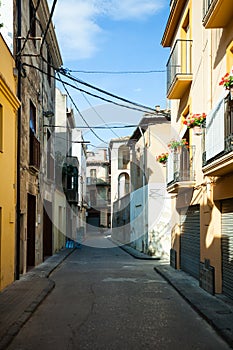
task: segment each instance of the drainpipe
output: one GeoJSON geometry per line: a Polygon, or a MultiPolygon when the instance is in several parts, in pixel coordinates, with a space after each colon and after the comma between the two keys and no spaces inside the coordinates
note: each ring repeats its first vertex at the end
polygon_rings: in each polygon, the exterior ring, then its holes
{"type": "MultiPolygon", "coordinates": [[[[21,106],[18,110],[18,114],[17,137],[17,186],[16,209],[16,257],[15,278],[18,280],[20,276],[20,168],[21,146],[21,106]]],[[[21,0],[16,0],[17,14],[17,38],[16,53],[20,52],[21,48],[21,33],[22,29],[21,24],[21,0]]],[[[20,55],[16,57],[16,64],[18,71],[18,76],[17,95],[19,100],[21,101],[21,59],[20,55]]]]}
{"type": "Polygon", "coordinates": [[[146,225],[146,204],[145,187],[146,183],[145,178],[145,143],[145,139],[144,134],[142,131],[141,127],[139,125],[139,130],[141,134],[143,141],[143,152],[142,156],[143,166],[143,179],[142,177],[143,183],[142,182],[143,188],[143,217],[142,215],[143,226],[144,234],[143,232],[144,240],[144,249],[147,248],[148,244],[147,240],[146,225]]]}

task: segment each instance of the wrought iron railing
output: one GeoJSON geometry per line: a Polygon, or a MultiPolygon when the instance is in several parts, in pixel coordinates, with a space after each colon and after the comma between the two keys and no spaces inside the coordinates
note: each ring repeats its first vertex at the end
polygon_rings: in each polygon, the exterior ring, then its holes
{"type": "Polygon", "coordinates": [[[215,2],[217,1],[215,0],[203,0],[203,18],[205,18],[205,17],[209,11],[209,10],[211,7],[214,1],[215,2]]]}
{"type": "Polygon", "coordinates": [[[167,184],[169,185],[173,183],[179,182],[183,182],[194,181],[195,179],[194,155],[195,153],[195,146],[193,145],[194,146],[189,146],[189,148],[184,147],[180,147],[180,149],[172,152],[169,156],[167,167],[167,184]]]}
{"type": "Polygon", "coordinates": [[[110,179],[106,177],[106,178],[89,177],[88,177],[86,179],[86,184],[89,185],[106,185],[110,183],[110,179]]]}
{"type": "Polygon", "coordinates": [[[232,151],[233,151],[233,101],[229,93],[228,95],[224,100],[224,109],[218,108],[215,115],[215,119],[220,121],[220,125],[224,124],[221,128],[217,122],[216,126],[211,124],[207,125],[207,132],[209,128],[214,129],[212,139],[218,140],[220,139],[218,129],[223,129],[222,138],[223,146],[220,151],[212,152],[212,156],[207,157],[208,147],[212,149],[214,145],[211,141],[205,140],[205,149],[203,153],[202,160],[202,165],[204,166],[218,159],[232,151]]]}
{"type": "Polygon", "coordinates": [[[191,75],[192,73],[192,40],[186,40],[178,39],[175,44],[172,50],[169,58],[167,64],[167,91],[169,91],[170,87],[172,84],[174,80],[177,75],[191,75]]]}

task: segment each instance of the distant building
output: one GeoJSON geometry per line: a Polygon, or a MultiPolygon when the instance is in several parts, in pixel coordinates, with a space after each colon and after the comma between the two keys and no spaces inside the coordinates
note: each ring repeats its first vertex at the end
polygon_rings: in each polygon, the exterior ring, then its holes
{"type": "Polygon", "coordinates": [[[111,211],[112,215],[111,220],[112,232],[112,236],[115,240],[120,242],[125,243],[130,241],[130,194],[131,189],[130,158],[130,148],[128,144],[129,136],[117,138],[110,140],[109,146],[111,179],[111,211]]]}
{"type": "Polygon", "coordinates": [[[168,257],[170,252],[170,228],[169,223],[171,215],[170,206],[170,197],[166,191],[166,171],[164,166],[156,162],[156,158],[159,154],[168,152],[167,145],[170,135],[170,128],[169,113],[166,111],[158,111],[153,115],[144,115],[137,127],[131,136],[111,140],[109,145],[110,153],[111,175],[112,207],[112,236],[114,240],[120,244],[130,244],[138,250],[151,255],[155,255],[159,257],[168,257]]]}
{"type": "Polygon", "coordinates": [[[107,149],[100,149],[96,152],[87,152],[86,173],[86,184],[87,198],[86,200],[88,204],[87,215],[87,231],[95,230],[101,227],[106,228],[110,226],[110,221],[111,215],[110,211],[111,191],[109,175],[109,162],[108,158],[107,149]]]}

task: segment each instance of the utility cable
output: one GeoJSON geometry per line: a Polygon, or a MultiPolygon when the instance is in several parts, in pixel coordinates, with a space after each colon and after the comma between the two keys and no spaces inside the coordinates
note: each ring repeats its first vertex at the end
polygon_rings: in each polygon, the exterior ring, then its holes
{"type": "MultiPolygon", "coordinates": [[[[63,87],[65,90],[70,99],[74,106],[81,118],[90,130],[95,136],[98,139],[102,142],[106,144],[108,144],[108,143],[98,136],[95,131],[91,128],[83,116],[73,99],[70,94],[66,86],[65,87],[65,83],[61,80],[63,87]]],[[[58,75],[60,79],[59,72],[58,74],[58,75]]]]}
{"type": "Polygon", "coordinates": [[[40,51],[41,54],[42,52],[42,50],[46,37],[50,24],[52,20],[53,15],[57,1],[58,0],[54,0],[53,3],[50,13],[50,14],[45,30],[41,44],[40,51]]]}
{"type": "Polygon", "coordinates": [[[74,77],[69,74],[68,74],[62,69],[58,69],[58,70],[62,75],[67,77],[71,79],[73,81],[75,81],[97,91],[124,102],[129,103],[141,108],[148,110],[152,112],[155,112],[155,110],[150,107],[134,102],[119,96],[106,91],[106,90],[101,89],[83,81],[74,77]]]}
{"type": "Polygon", "coordinates": [[[119,135],[115,133],[115,132],[105,121],[102,117],[92,105],[88,99],[85,95],[84,93],[81,93],[83,97],[91,108],[100,119],[109,129],[116,137],[119,137],[119,135]]]}
{"type": "Polygon", "coordinates": [[[75,70],[67,69],[68,72],[73,73],[71,72],[76,73],[93,74],[110,74],[114,75],[121,74],[144,74],[159,73],[163,73],[167,71],[163,70],[157,70],[139,71],[95,71],[89,70],[91,71],[81,70],[75,70]]]}
{"type": "MultiPolygon", "coordinates": [[[[111,103],[115,105],[129,109],[134,110],[145,113],[151,115],[155,115],[156,111],[155,110],[151,110],[154,112],[147,112],[149,111],[141,108],[138,108],[127,105],[121,104],[105,98],[87,91],[80,88],[78,88],[74,85],[68,82],[62,80],[62,79],[55,76],[51,74],[49,74],[38,67],[35,66],[27,63],[23,63],[23,66],[25,66],[33,68],[41,72],[42,73],[47,75],[64,84],[73,88],[77,90],[85,93],[89,95],[102,100],[106,102],[111,103]]],[[[129,101],[130,105],[134,103],[129,101]]]]}

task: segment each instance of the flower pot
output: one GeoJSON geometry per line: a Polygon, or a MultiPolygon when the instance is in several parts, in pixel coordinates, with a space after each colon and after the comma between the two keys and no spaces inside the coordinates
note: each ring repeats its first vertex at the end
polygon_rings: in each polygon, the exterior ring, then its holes
{"type": "Polygon", "coordinates": [[[195,126],[194,125],[193,130],[194,135],[202,135],[202,127],[200,126],[195,126]]]}
{"type": "Polygon", "coordinates": [[[180,154],[182,151],[182,146],[177,146],[175,147],[171,150],[175,153],[180,154]]]}

